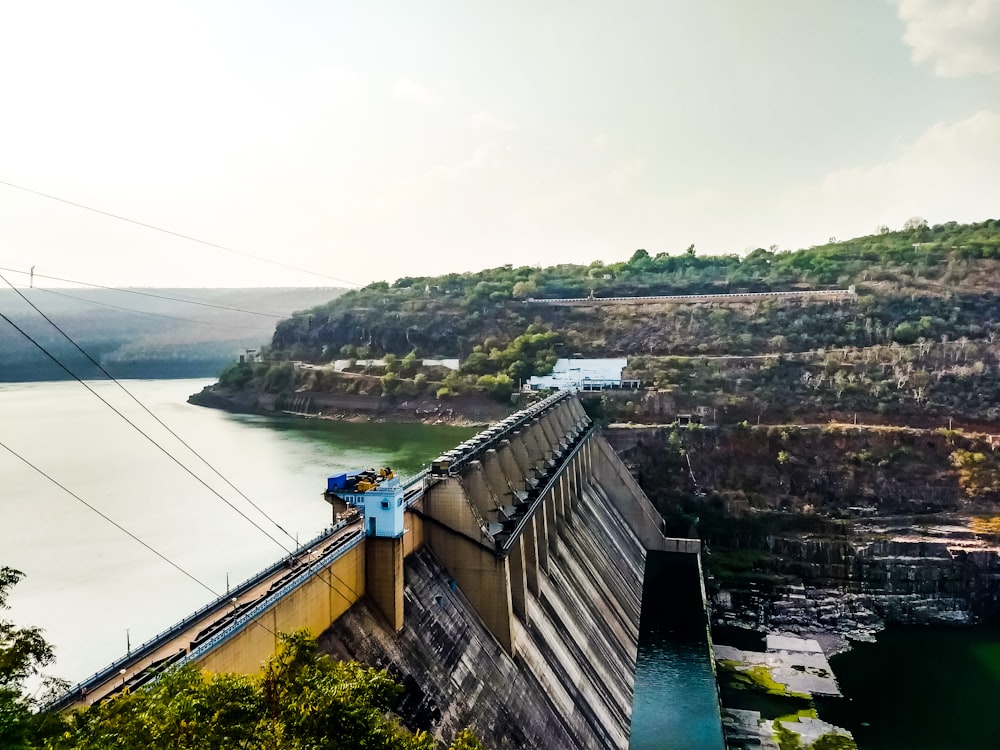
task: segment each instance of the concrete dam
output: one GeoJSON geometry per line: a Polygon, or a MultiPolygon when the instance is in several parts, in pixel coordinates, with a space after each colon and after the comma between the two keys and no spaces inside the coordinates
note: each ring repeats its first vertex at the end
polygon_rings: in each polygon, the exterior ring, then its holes
{"type": "Polygon", "coordinates": [[[337,522],[314,541],[66,693],[57,707],[92,704],[124,688],[144,684],[175,664],[194,663],[207,670],[252,673],[276,650],[277,634],[308,627],[328,653],[389,670],[407,689],[399,711],[407,724],[445,738],[470,725],[490,748],[628,748],[645,567],[647,551],[667,551],[698,559],[699,540],[664,538],[657,512],[573,395],[558,393],[493,426],[435,461],[429,470],[405,483],[393,478],[378,485],[329,485],[327,497],[334,505],[337,522]]]}

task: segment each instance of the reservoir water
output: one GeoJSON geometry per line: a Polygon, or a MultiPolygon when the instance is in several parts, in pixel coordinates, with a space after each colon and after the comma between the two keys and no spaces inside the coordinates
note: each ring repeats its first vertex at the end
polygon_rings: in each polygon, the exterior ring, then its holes
{"type": "MultiPolygon", "coordinates": [[[[0,447],[0,564],[20,569],[27,575],[12,591],[10,617],[19,625],[39,625],[56,648],[57,662],[47,671],[76,683],[215,597],[0,447]]],[[[221,594],[282,556],[285,551],[186,473],[76,382],[0,384],[0,441],[221,594]]],[[[437,426],[352,423],[232,414],[186,404],[186,397],[208,384],[206,380],[124,381],[136,396],[292,536],[305,543],[330,522],[330,508],[321,496],[327,474],[340,470],[389,465],[405,475],[414,474],[438,454],[473,435],[474,429],[437,426]]],[[[636,681],[632,747],[642,750],[717,750],[721,748],[714,680],[708,660],[703,617],[681,615],[700,612],[697,571],[666,566],[666,558],[651,557],[647,567],[647,589],[657,594],[644,597],[643,630],[636,681]]],[[[288,548],[295,544],[191,455],[112,384],[93,382],[95,390],[183,460],[214,489],[288,548]]]]}
{"type": "MultiPolygon", "coordinates": [[[[154,447],[79,384],[70,382],[0,384],[0,441],[220,594],[274,561],[299,541],[306,542],[331,522],[331,507],[321,498],[328,472],[387,465],[406,475],[417,472],[437,454],[468,438],[476,430],[441,426],[357,424],[233,414],[186,404],[187,396],[201,389],[208,380],[124,381],[130,391],[294,538],[289,538],[183,448],[112,383],[89,383],[107,400],[184,461],[201,478],[284,546],[272,541],[154,447]]],[[[13,590],[7,615],[20,625],[39,625],[56,648],[57,660],[50,673],[77,682],[212,599],[212,595],[0,447],[0,564],[19,569],[27,575],[13,590]]]]}

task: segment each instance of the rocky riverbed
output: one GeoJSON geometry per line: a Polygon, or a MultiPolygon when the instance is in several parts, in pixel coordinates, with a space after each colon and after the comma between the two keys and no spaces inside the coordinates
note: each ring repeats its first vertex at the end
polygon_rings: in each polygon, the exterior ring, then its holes
{"type": "Polygon", "coordinates": [[[955,518],[935,526],[915,526],[912,519],[884,519],[855,527],[852,540],[789,538],[770,538],[771,570],[785,581],[771,588],[752,585],[714,588],[711,601],[714,623],[741,626],[769,632],[791,632],[818,639],[829,654],[845,647],[853,640],[870,640],[888,624],[924,625],[935,624],[969,625],[995,618],[1000,610],[1000,546],[969,531],[968,519],[955,518]]]}

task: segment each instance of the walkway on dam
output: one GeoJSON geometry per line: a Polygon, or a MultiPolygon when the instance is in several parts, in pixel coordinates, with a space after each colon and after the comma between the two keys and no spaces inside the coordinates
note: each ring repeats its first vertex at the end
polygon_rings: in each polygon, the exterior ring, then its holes
{"type": "Polygon", "coordinates": [[[243,614],[279,594],[284,586],[318,562],[338,554],[352,542],[363,538],[363,524],[360,518],[349,523],[341,524],[329,529],[299,551],[273,565],[169,629],[140,646],[124,657],[69,691],[53,706],[60,709],[72,705],[90,705],[113,695],[126,687],[134,689],[152,680],[167,668],[179,662],[197,647],[208,642],[243,614]]]}

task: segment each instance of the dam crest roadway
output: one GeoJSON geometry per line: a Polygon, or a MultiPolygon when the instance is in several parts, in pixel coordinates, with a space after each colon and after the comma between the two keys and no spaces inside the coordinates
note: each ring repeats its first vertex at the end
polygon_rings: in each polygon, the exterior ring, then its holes
{"type": "Polygon", "coordinates": [[[470,724],[491,748],[628,748],[646,552],[671,552],[700,563],[700,540],[664,537],[658,513],[572,393],[558,392],[494,425],[434,461],[428,469],[405,482],[385,470],[377,476],[330,476],[324,497],[333,505],[334,523],[317,538],[63,694],[53,707],[64,709],[89,705],[156,679],[166,668],[189,663],[210,671],[255,674],[277,648],[279,634],[305,628],[320,638],[320,647],[339,658],[352,658],[391,671],[408,691],[401,710],[404,719],[442,738],[470,724]]]}

